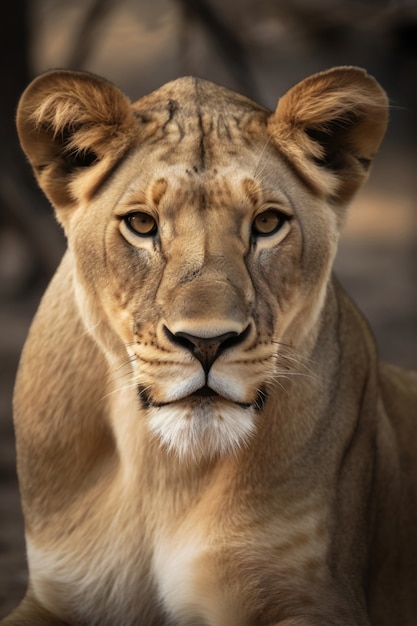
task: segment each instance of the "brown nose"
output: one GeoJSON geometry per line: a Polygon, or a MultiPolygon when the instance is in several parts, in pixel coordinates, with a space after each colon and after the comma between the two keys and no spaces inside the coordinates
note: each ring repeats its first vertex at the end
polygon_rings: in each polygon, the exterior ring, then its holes
{"type": "Polygon", "coordinates": [[[211,337],[202,337],[193,335],[182,331],[178,331],[174,334],[165,326],[165,333],[172,343],[174,343],[188,350],[201,364],[207,375],[215,360],[227,349],[234,347],[243,342],[249,332],[249,326],[241,333],[233,331],[227,332],[217,336],[211,337]]]}

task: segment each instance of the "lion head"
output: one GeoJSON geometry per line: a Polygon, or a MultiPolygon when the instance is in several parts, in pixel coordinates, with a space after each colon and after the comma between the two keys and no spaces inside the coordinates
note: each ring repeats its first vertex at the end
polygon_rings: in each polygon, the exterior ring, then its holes
{"type": "Polygon", "coordinates": [[[310,354],[321,325],[332,265],[347,203],[365,179],[386,127],[387,113],[386,96],[374,79],[358,68],[343,67],[316,74],[290,89],[272,112],[242,96],[203,80],[188,77],[175,80],[132,104],[124,94],[106,80],[83,72],[53,71],[38,77],[24,93],[18,111],[18,133],[41,187],[53,204],[67,237],[74,294],[86,330],[92,335],[114,370],[120,362],[129,362],[126,384],[137,388],[138,415],[162,444],[182,457],[209,457],[234,452],[247,443],[262,417],[265,403],[278,403],[280,382],[293,373],[310,354]]]}

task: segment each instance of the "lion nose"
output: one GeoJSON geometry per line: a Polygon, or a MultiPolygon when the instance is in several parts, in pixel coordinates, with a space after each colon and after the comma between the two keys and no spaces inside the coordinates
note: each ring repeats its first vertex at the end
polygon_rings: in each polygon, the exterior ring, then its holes
{"type": "Polygon", "coordinates": [[[226,350],[236,346],[245,340],[249,333],[249,325],[243,332],[239,333],[235,331],[226,332],[220,335],[209,337],[198,336],[182,331],[178,331],[173,333],[165,326],[165,332],[170,341],[188,350],[201,364],[206,374],[208,373],[215,360],[226,350]]]}

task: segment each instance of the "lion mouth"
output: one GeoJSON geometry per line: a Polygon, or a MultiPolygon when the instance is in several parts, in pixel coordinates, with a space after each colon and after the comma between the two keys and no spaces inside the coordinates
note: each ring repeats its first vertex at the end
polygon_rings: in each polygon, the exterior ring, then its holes
{"type": "MultiPolygon", "coordinates": [[[[199,389],[188,396],[188,398],[218,398],[230,402],[230,400],[222,396],[212,389],[207,385],[205,385],[199,389]]],[[[253,403],[234,402],[238,407],[245,409],[251,408],[255,404],[253,403]]],[[[256,405],[256,400],[255,403],[256,405]]]]}
{"type": "MultiPolygon", "coordinates": [[[[163,402],[159,402],[154,400],[145,387],[138,386],[138,392],[139,398],[144,408],[158,408],[176,405],[181,402],[197,399],[201,401],[207,400],[208,401],[219,399],[230,403],[231,400],[222,396],[207,385],[203,386],[189,395],[182,398],[171,401],[163,402]]],[[[259,390],[254,402],[237,402],[232,402],[244,410],[253,407],[257,410],[262,410],[266,400],[266,394],[264,390],[259,390]]]]}
{"type": "Polygon", "coordinates": [[[192,393],[189,397],[220,397],[220,396],[217,392],[212,389],[207,385],[204,385],[204,386],[192,393]]]}
{"type": "Polygon", "coordinates": [[[159,408],[174,405],[194,398],[207,399],[221,398],[223,397],[207,385],[204,386],[190,394],[181,398],[172,401],[162,402],[155,401],[149,393],[147,389],[140,386],[138,387],[139,397],[143,406],[146,408],[159,408]]]}

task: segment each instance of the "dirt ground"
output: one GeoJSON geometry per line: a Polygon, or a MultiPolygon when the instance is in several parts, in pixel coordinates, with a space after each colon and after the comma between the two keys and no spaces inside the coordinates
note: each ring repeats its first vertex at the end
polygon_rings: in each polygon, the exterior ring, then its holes
{"type": "MultiPolygon", "coordinates": [[[[417,368],[417,309],[416,286],[417,255],[416,248],[417,225],[415,195],[415,146],[408,143],[405,147],[389,140],[374,168],[374,172],[366,189],[354,202],[341,244],[335,267],[341,281],[354,298],[370,322],[375,333],[382,357],[403,366],[417,368]]],[[[14,439],[12,421],[12,390],[20,352],[31,320],[42,292],[43,285],[16,289],[16,281],[24,282],[30,261],[24,248],[12,232],[5,232],[0,235],[0,617],[9,612],[23,596],[27,579],[22,519],[15,468],[14,439]]],[[[149,45],[149,57],[146,69],[142,58],[139,69],[145,77],[142,84],[143,91],[179,74],[178,68],[166,52],[172,33],[166,20],[159,24],[159,49],[154,41],[156,26],[151,29],[153,43],[149,45]],[[159,67],[158,80],[154,75],[159,67]]],[[[102,49],[95,55],[87,69],[103,74],[126,87],[131,86],[133,96],[137,95],[133,73],[117,65],[110,42],[105,54],[102,49]]],[[[52,63],[50,58],[59,53],[56,31],[49,30],[45,14],[38,16],[39,31],[44,37],[43,48],[34,52],[34,65],[39,71],[52,63]]],[[[268,65],[262,75],[261,86],[265,87],[271,79],[272,71],[268,65]]],[[[59,2],[43,2],[38,7],[58,6],[59,2]]],[[[55,17],[65,31],[62,15],[56,12],[55,17]]],[[[305,62],[307,75],[312,64],[310,60],[305,62]]],[[[356,54],[351,63],[366,65],[359,61],[356,54]]],[[[117,54],[121,59],[120,42],[118,37],[117,54]]],[[[129,63],[134,64],[134,55],[129,47],[131,57],[129,63]]],[[[268,99],[276,96],[265,90],[268,99]]],[[[282,66],[282,52],[277,61],[282,66]]],[[[115,24],[112,36],[117,37],[115,24]]],[[[416,129],[408,129],[415,136],[416,129]]],[[[298,56],[298,66],[303,60],[298,56]]]]}

